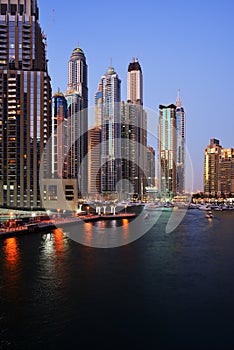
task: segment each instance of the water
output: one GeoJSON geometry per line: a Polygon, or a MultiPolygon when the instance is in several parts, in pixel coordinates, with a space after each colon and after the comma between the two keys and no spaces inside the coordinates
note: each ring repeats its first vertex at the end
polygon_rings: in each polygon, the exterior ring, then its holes
{"type": "MultiPolygon", "coordinates": [[[[213,220],[204,219],[204,213],[196,210],[190,210],[178,228],[170,234],[164,233],[169,213],[163,213],[156,225],[145,235],[133,243],[115,249],[97,249],[84,246],[72,241],[62,231],[57,229],[50,235],[37,234],[29,236],[0,240],[0,349],[48,349],[87,348],[92,344],[94,348],[108,347],[154,349],[234,349],[234,281],[233,277],[234,265],[234,212],[217,212],[213,220]]],[[[99,228],[110,223],[95,223],[99,228]]],[[[92,225],[90,224],[89,232],[92,236],[92,225]]]]}

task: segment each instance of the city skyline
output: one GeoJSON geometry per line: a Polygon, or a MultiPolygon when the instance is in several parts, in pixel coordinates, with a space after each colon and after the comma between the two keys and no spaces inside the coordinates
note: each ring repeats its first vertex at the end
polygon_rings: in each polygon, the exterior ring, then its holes
{"type": "Polygon", "coordinates": [[[186,142],[192,159],[195,175],[194,191],[203,187],[203,152],[209,138],[215,137],[221,139],[224,147],[232,147],[232,137],[231,132],[234,122],[228,107],[234,90],[233,75],[231,60],[233,49],[230,45],[233,28],[231,16],[234,5],[230,0],[222,3],[208,1],[204,4],[200,1],[190,4],[184,1],[162,3],[149,1],[145,2],[144,7],[133,6],[132,1],[124,4],[121,0],[115,11],[111,12],[112,18],[121,20],[121,26],[109,26],[102,41],[97,40],[96,31],[100,26],[100,18],[108,14],[110,7],[106,0],[99,4],[92,4],[92,13],[89,13],[89,3],[82,3],[78,6],[75,0],[69,1],[69,7],[66,12],[62,5],[53,0],[44,3],[39,0],[40,12],[40,22],[48,38],[48,48],[49,70],[52,79],[53,93],[57,90],[58,85],[64,92],[66,87],[66,68],[70,52],[79,44],[85,52],[89,66],[89,93],[90,107],[94,106],[94,96],[101,74],[107,69],[111,57],[115,68],[122,81],[122,99],[126,101],[127,93],[127,66],[133,56],[139,56],[144,76],[144,102],[146,107],[153,109],[158,113],[158,104],[168,104],[174,101],[179,87],[181,91],[181,96],[186,115],[186,142]],[[141,27],[133,25],[137,18],[142,18],[141,27]],[[130,34],[130,27],[135,30],[134,36],[130,34]],[[164,25],[164,13],[167,13],[167,20],[164,25]],[[55,10],[53,18],[51,15],[53,8],[55,10]],[[218,124],[221,119],[223,127],[218,124]],[[171,54],[174,50],[173,60],[171,54]],[[61,50],[61,41],[63,45],[61,50]]]}

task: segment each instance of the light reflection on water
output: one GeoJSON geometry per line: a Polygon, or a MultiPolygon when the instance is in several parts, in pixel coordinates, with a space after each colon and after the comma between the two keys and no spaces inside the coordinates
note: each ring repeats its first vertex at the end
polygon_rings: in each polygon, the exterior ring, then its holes
{"type": "Polygon", "coordinates": [[[4,252],[5,254],[5,263],[8,270],[12,270],[16,269],[17,265],[17,264],[19,261],[19,249],[18,247],[17,238],[9,238],[5,240],[4,252]]]}

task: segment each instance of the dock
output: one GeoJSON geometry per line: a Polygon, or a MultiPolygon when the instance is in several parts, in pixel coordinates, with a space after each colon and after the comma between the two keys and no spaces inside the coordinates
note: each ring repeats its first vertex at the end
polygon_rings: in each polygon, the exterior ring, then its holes
{"type": "Polygon", "coordinates": [[[22,226],[7,228],[0,228],[0,238],[7,238],[14,237],[22,235],[29,235],[35,233],[47,233],[54,229],[58,227],[62,228],[72,224],[80,224],[83,222],[93,222],[105,220],[111,220],[132,219],[137,215],[134,213],[121,213],[116,215],[110,214],[93,215],[91,214],[85,215],[81,215],[73,218],[65,219],[59,219],[43,221],[36,221],[22,226]]]}

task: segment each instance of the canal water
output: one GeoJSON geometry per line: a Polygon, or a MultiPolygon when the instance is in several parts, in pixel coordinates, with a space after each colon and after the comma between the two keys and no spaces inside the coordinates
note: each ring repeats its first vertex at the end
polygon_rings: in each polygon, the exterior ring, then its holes
{"type": "MultiPolygon", "coordinates": [[[[133,243],[110,249],[99,249],[82,245],[70,239],[68,232],[57,229],[49,234],[38,234],[0,240],[0,349],[86,349],[92,344],[93,348],[160,349],[234,349],[234,212],[217,212],[212,220],[208,220],[200,210],[190,210],[177,228],[169,234],[165,230],[169,213],[165,212],[148,232],[133,243]]],[[[103,222],[80,225],[77,235],[86,236],[92,241],[92,232],[101,231],[109,225],[112,234],[120,224],[125,238],[128,234],[129,222],[103,222]]]]}

